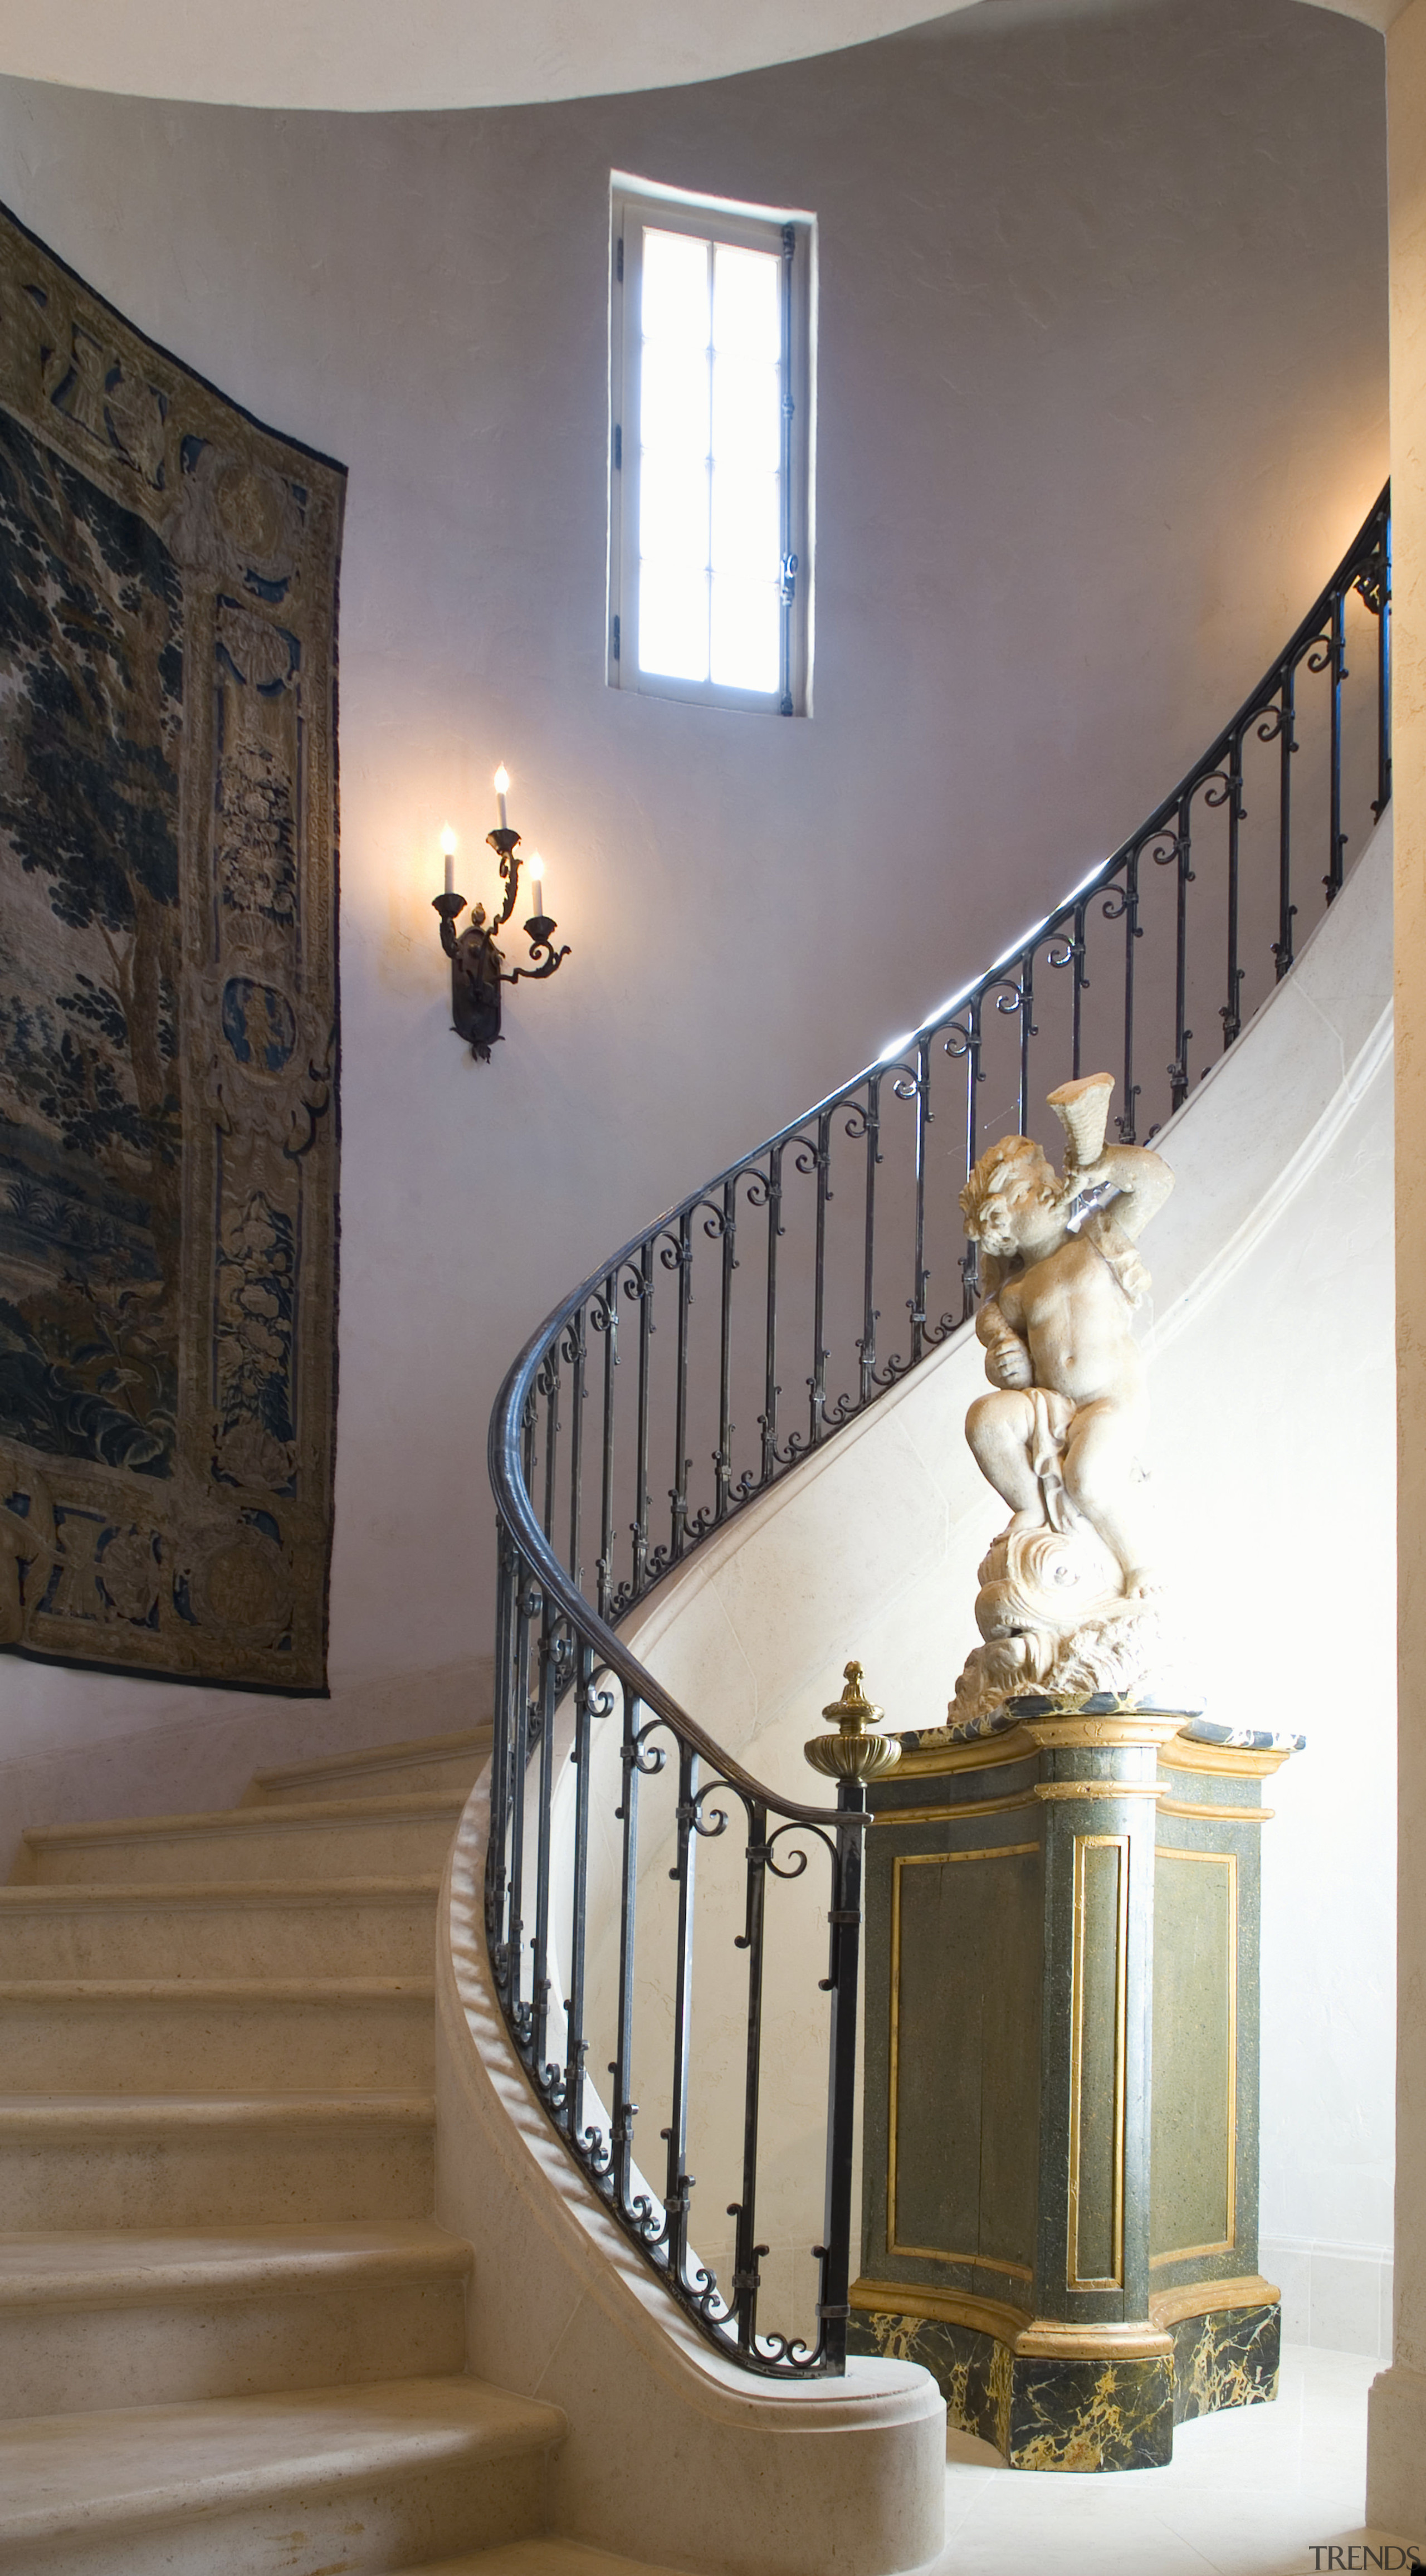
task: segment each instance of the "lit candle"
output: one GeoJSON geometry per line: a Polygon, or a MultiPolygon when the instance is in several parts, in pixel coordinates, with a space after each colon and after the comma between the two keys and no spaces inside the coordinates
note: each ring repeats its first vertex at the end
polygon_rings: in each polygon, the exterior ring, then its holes
{"type": "Polygon", "coordinates": [[[497,794],[499,814],[499,827],[503,830],[508,828],[507,799],[510,782],[508,773],[502,761],[494,776],[494,783],[497,794]]]}
{"type": "Polygon", "coordinates": [[[543,875],[544,863],[542,856],[538,851],[533,851],[529,860],[533,915],[544,916],[545,908],[543,875]]]}
{"type": "Polygon", "coordinates": [[[454,893],[454,856],[458,845],[457,835],[448,821],[443,827],[440,837],[440,844],[444,857],[444,890],[447,895],[454,893]]]}

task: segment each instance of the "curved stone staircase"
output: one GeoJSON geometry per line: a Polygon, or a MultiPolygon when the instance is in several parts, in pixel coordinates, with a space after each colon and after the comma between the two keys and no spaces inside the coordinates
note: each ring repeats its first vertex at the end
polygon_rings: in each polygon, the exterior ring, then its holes
{"type": "Polygon", "coordinates": [[[42,2576],[342,2576],[419,2567],[439,2576],[549,2576],[619,2564],[544,2538],[546,2465],[566,2426],[560,2409],[464,2376],[471,2245],[433,2226],[433,1952],[440,1873],[458,1816],[489,1747],[489,1727],[259,1775],[235,1810],[33,1829],[0,1903],[0,2009],[6,2041],[0,2128],[0,2569],[42,2576]]]}

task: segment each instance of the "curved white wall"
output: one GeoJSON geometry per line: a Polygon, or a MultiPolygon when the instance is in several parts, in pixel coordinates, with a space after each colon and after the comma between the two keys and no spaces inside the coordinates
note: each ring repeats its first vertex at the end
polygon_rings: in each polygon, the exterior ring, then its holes
{"type": "MultiPolygon", "coordinates": [[[[1392,2207],[1395,1636],[1391,1080],[1391,833],[1386,822],[1285,984],[1159,1140],[1178,1183],[1144,1248],[1154,1279],[1150,1348],[1156,1486],[1173,1614],[1217,1720],[1302,1728],[1309,1745],[1270,1785],[1276,1819],[1264,1830],[1262,2160],[1263,2268],[1282,2274],[1288,2332],[1350,2349],[1383,2350],[1392,2207]]],[[[1004,1511],[971,1462],[961,1431],[968,1401],[984,1387],[983,1353],[968,1329],[691,1561],[624,1630],[628,1642],[692,1715],[759,1777],[796,1800],[819,1795],[801,1749],[854,1653],[895,1728],[938,1725],[974,1631],[975,1568],[1004,1511]]],[[[826,1934],[812,1906],[787,1922],[771,1970],[779,2082],[765,2102],[769,2180],[763,2230],[775,2244],[777,2293],[786,2303],[818,2224],[821,2033],[809,2014],[826,1934]]],[[[711,1885],[700,1974],[700,2050],[735,2069],[740,1985],[731,1953],[736,1872],[711,1885]]],[[[704,2089],[693,2165],[726,2168],[739,2104],[704,2089]]],[[[668,1852],[654,1833],[641,1846],[643,1884],[656,1905],[668,1852]]],[[[709,2207],[705,2196],[699,2250],[722,2261],[727,2246],[709,2207]]],[[[605,1955],[595,1998],[607,1997],[612,1961],[605,1955]]]]}
{"type": "Polygon", "coordinates": [[[253,1759],[461,1722],[488,1642],[491,1527],[483,1430],[497,1379],[539,1315],[652,1212],[826,1089],[993,955],[1149,807],[1280,645],[1384,479],[1385,344],[1380,45],[1366,30],[1287,0],[1097,0],[1061,24],[988,8],[850,52],[698,87],[540,108],[371,118],[201,108],[0,82],[0,193],[106,294],[255,411],[350,463],[342,638],[344,1173],[341,1386],[330,1710],[4,1664],[0,1796],[11,1818],[209,1803],[237,1794],[253,1759]],[[821,265],[816,718],[791,724],[645,700],[604,685],[607,178],[611,167],[819,212],[821,265]],[[555,984],[511,996],[507,1043],[480,1068],[454,1042],[430,901],[446,813],[478,853],[490,770],[503,753],[574,955],[555,984]]]}

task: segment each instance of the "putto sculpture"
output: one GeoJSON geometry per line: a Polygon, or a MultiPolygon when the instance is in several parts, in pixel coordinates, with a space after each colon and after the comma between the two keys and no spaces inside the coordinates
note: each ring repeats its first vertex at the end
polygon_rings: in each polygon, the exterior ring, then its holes
{"type": "Polygon", "coordinates": [[[1148,1691],[1163,1651],[1153,1557],[1145,1508],[1147,1401],[1144,1364],[1131,1324],[1150,1283],[1134,1244],[1173,1188],[1173,1174],[1160,1156],[1146,1147],[1104,1144],[1114,1078],[1106,1072],[1066,1084],[1048,1096],[1066,1135],[1065,1169],[1058,1175],[1038,1144],[1022,1135],[1004,1138],[978,1159],[960,1199],[968,1234],[985,1253],[985,1296],[975,1322],[993,1392],[971,1404],[965,1433],[978,1465],[1013,1513],[980,1566],[976,1621],[983,1641],[969,1656],[949,1709],[950,1726],[974,1734],[996,1721],[1005,1701],[1030,1691],[1067,1703],[1104,1693],[1123,1704],[1148,1691]]]}

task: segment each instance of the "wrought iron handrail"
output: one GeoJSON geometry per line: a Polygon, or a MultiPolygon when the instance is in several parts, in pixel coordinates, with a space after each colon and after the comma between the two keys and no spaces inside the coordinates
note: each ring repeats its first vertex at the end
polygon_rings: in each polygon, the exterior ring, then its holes
{"type": "Polygon", "coordinates": [[[1120,1076],[1119,1136],[1133,1142],[1140,1120],[1144,1028],[1161,1030],[1169,1050],[1154,1107],[1171,1116],[1189,1094],[1190,1013],[1207,1001],[1230,1048],[1260,995],[1293,966],[1305,889],[1293,868],[1312,812],[1328,905],[1343,885],[1355,814],[1379,819],[1389,799],[1389,497],[1384,493],[1319,598],[1262,680],[1169,797],[1026,938],[885,1057],[654,1221],[552,1311],[508,1373],[493,1411],[488,1452],[499,1525],[495,1732],[486,1905],[492,1967],[508,2025],[532,2083],[566,2144],[666,2287],[708,2339],[746,2367],[786,2377],[841,2371],[847,2343],[863,1790],[846,1782],[835,1810],[782,1798],[733,1760],[620,1639],[616,1624],[697,1547],[893,1386],[969,1317],[980,1289],[975,1254],[954,1216],[983,1128],[977,1093],[999,1083],[1023,1133],[1033,1133],[1039,1015],[1058,997],[1054,1080],[1108,1058],[1120,1076]],[[829,2080],[825,2197],[815,2334],[769,2333],[759,2323],[758,2162],[768,1882],[803,1877],[818,1843],[829,1865],[829,2080]],[[742,2164],[728,2292],[692,2250],[689,2155],[697,1847],[724,1834],[731,1809],[744,1821],[741,1949],[747,1974],[742,2164]],[[676,1762],[676,1924],[667,1976],[668,2114],[659,2187],[634,2162],[640,1792],[676,1762]],[[618,1710],[619,1961],[611,2003],[613,2100],[606,2111],[588,2075],[590,1843],[600,1744],[618,1710]],[[946,1183],[928,1150],[941,1058],[961,1075],[957,1152],[946,1183]],[[806,1429],[783,1422],[781,1369],[790,1327],[807,1329],[806,1429]],[[1345,699],[1349,617],[1375,623],[1373,702],[1345,699]],[[908,1258],[905,1345],[883,1356],[877,1339],[888,1265],[908,1258]],[[1123,935],[1107,1008],[1089,966],[1100,921],[1123,935]],[[836,1235],[834,1182],[849,1145],[857,1168],[850,1234],[836,1235]],[[669,1458],[667,1537],[654,1538],[653,1455],[669,1458]],[[702,1501],[696,1498],[692,1451],[700,1420],[712,1436],[702,1501]],[[734,1438],[746,1399],[757,1423],[741,1472],[734,1438]],[[633,1369],[619,1370],[621,1303],[632,1309],[633,1369]],[[592,1599],[584,1590],[583,1549],[591,1525],[599,1531],[592,1599]],[[1149,863],[1163,871],[1172,901],[1156,920],[1149,863]],[[931,1291],[938,1267],[957,1284],[939,1315],[931,1291]],[[832,1399],[827,1365],[846,1350],[848,1380],[832,1399]],[[586,1410],[598,1379],[600,1439],[586,1440],[586,1410]],[[1188,890],[1208,877],[1215,895],[1192,914],[1188,890]],[[655,1302],[674,1328],[655,1352],[655,1302]],[[710,1332],[698,1330],[704,1267],[710,1332]],[[1062,984],[1035,986],[1040,958],[1062,984]],[[750,1262],[753,1294],[734,1293],[750,1262]]]}

